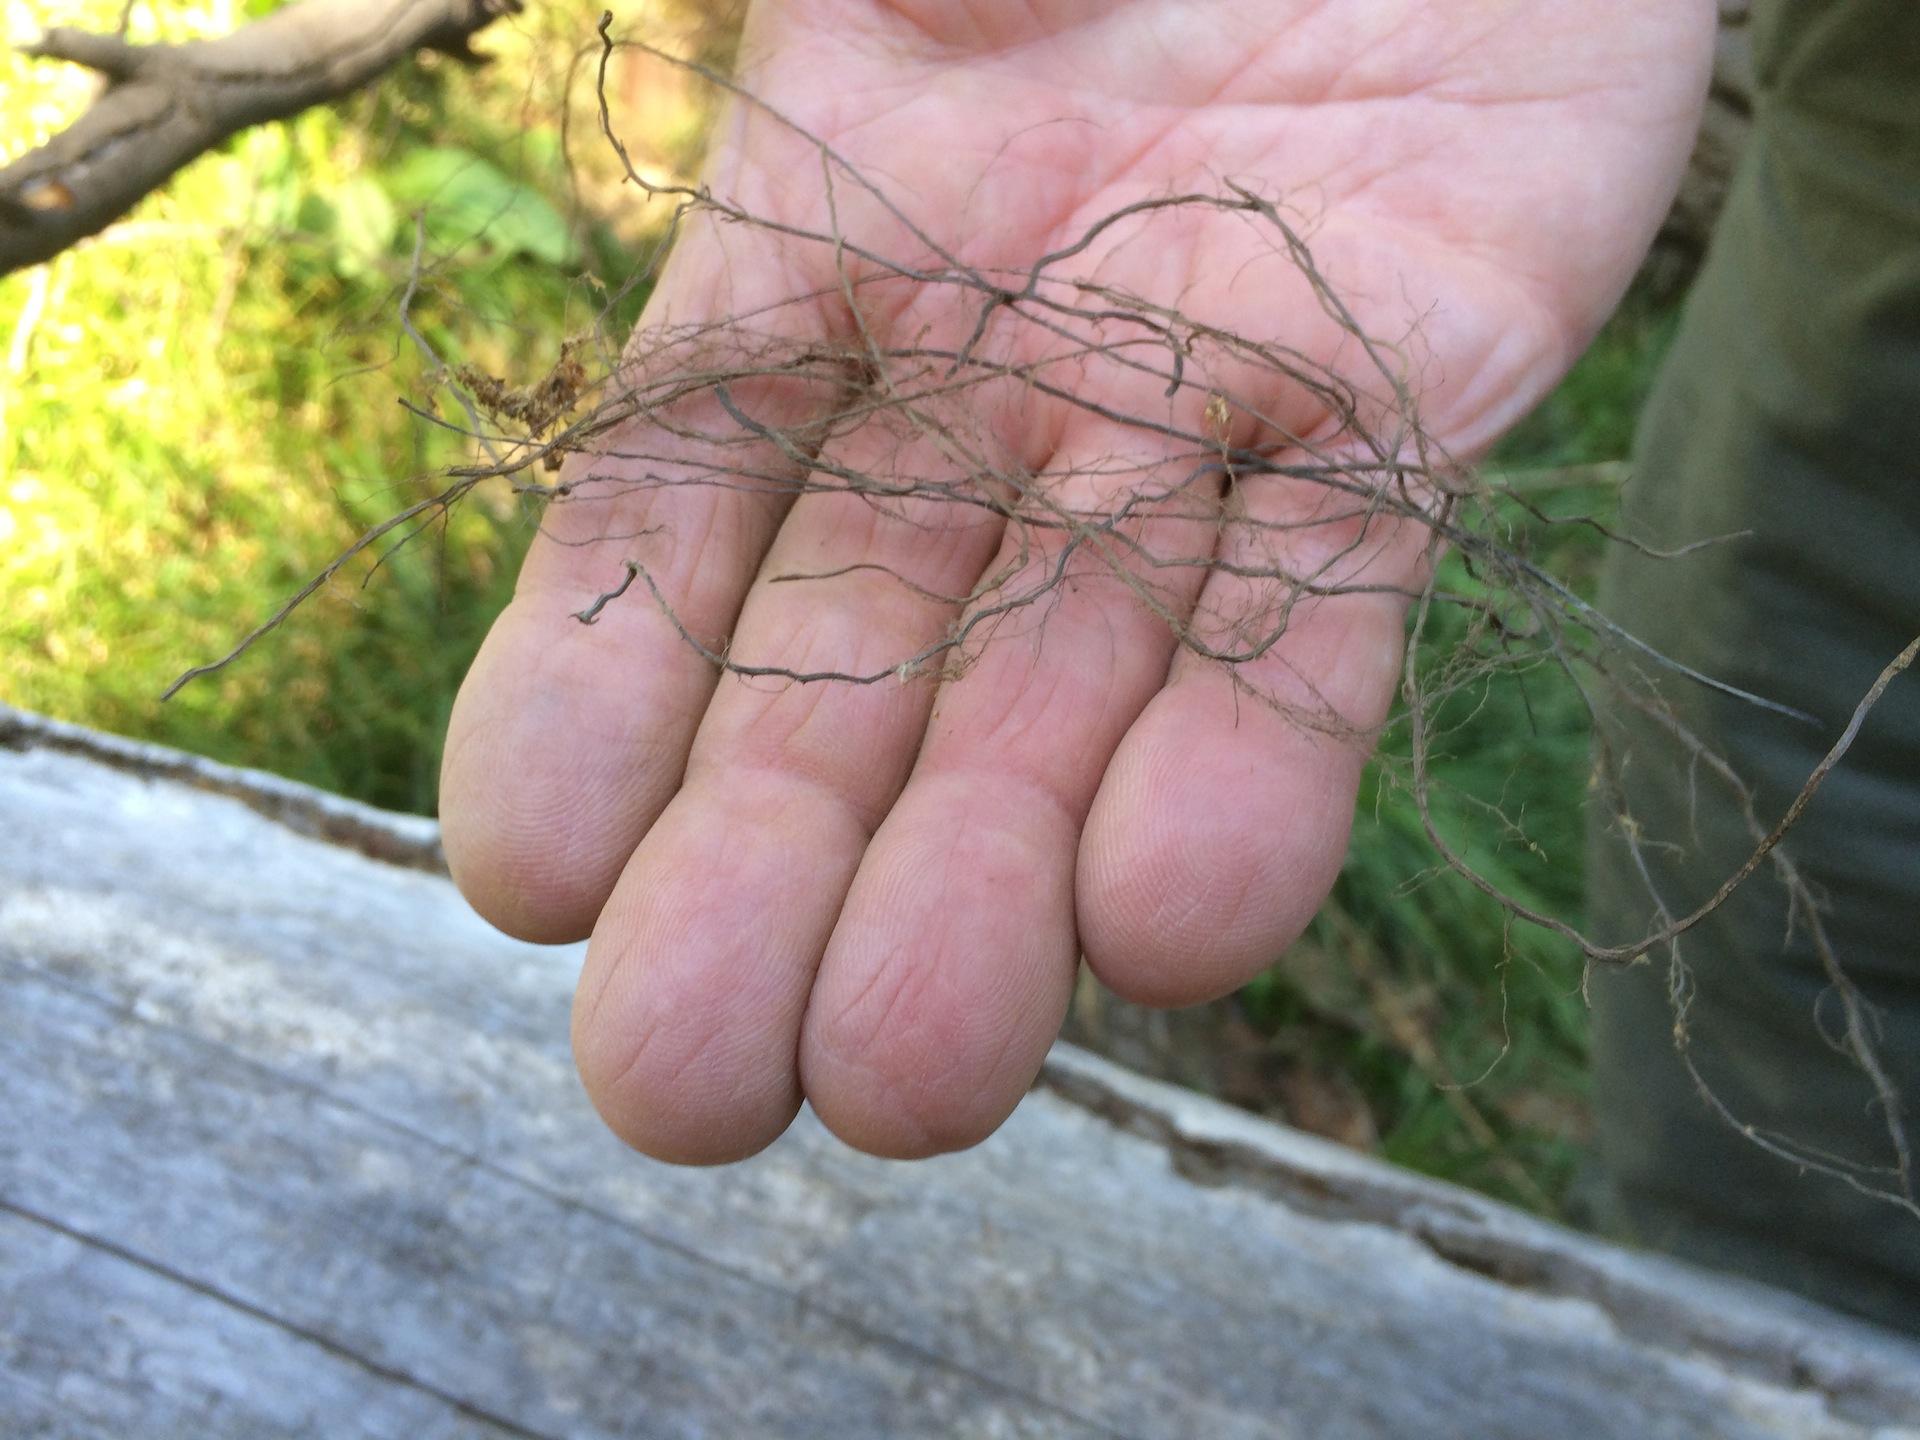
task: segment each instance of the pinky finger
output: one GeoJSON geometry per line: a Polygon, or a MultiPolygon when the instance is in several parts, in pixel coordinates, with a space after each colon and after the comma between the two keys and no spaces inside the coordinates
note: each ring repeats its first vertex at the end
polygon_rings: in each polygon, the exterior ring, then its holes
{"type": "Polygon", "coordinates": [[[1401,677],[1407,596],[1426,568],[1428,530],[1414,522],[1381,514],[1332,515],[1329,495],[1305,493],[1305,483],[1274,480],[1250,486],[1241,523],[1229,527],[1195,615],[1193,641],[1175,657],[1166,685],[1131,727],[1108,769],[1087,822],[1077,864],[1076,899],[1080,938],[1089,965],[1108,987],[1135,1002],[1169,1006],[1199,1003],[1230,992],[1269,965],[1305,928],[1331,888],[1344,858],[1360,775],[1401,677]],[[1244,659],[1209,658],[1206,649],[1244,659]]]}

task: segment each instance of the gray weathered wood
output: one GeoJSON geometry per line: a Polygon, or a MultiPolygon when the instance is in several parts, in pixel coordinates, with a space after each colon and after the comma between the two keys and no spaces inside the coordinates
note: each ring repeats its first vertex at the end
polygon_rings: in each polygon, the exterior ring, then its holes
{"type": "Polygon", "coordinates": [[[603,1132],[577,1088],[564,1044],[576,950],[530,948],[491,933],[434,871],[431,830],[291,787],[0,710],[0,1428],[5,1437],[983,1437],[1809,1437],[1920,1436],[1920,1350],[1791,1303],[1618,1251],[1062,1049],[1009,1126],[970,1154],[900,1166],[848,1153],[807,1117],[763,1157],[718,1171],[681,1171],[633,1157],[603,1132]]]}

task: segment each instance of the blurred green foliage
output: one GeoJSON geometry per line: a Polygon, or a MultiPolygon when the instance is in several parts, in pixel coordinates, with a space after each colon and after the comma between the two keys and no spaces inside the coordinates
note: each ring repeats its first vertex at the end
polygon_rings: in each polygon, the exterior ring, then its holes
{"type": "MultiPolygon", "coordinates": [[[[442,731],[454,691],[491,617],[504,602],[535,518],[507,494],[484,492],[329,585],[266,643],[163,706],[156,697],[181,669],[219,655],[370,525],[433,491],[438,469],[466,458],[466,441],[410,417],[396,398],[430,401],[433,366],[398,323],[417,247],[424,262],[409,313],[438,358],[522,383],[547,373],[562,339],[597,323],[622,334],[643,296],[636,289],[601,313],[629,278],[635,239],[584,208],[558,133],[567,39],[591,35],[592,14],[563,5],[482,38],[515,58],[476,73],[439,62],[402,68],[372,95],[237,136],[98,239],[0,287],[0,697],[12,704],[271,770],[389,807],[431,812],[442,731]]],[[[1550,1211],[1564,1191],[1582,1136],[1585,1013],[1571,956],[1442,873],[1403,783],[1406,734],[1396,729],[1365,783],[1351,857],[1330,906],[1289,956],[1241,997],[1272,1045],[1361,1094],[1386,1155],[1550,1211]]],[[[1519,900],[1573,919],[1578,917],[1586,731],[1577,698],[1536,670],[1449,701],[1433,763],[1442,797],[1441,812],[1473,859],[1519,900]]],[[[1571,377],[1495,457],[1500,467],[1564,466],[1620,458],[1671,319],[1660,306],[1630,301],[1571,377]]],[[[84,102],[84,78],[0,54],[0,133],[16,151],[84,102]]],[[[1592,577],[1600,551],[1590,532],[1550,531],[1541,558],[1577,580],[1592,577]]],[[[166,11],[169,33],[219,33],[271,4],[166,11]]],[[[1557,488],[1544,504],[1604,510],[1611,495],[1602,484],[1557,488]]],[[[120,4],[85,0],[53,18],[113,29],[120,4]]],[[[683,146],[699,127],[682,109],[648,116],[683,146]]],[[[133,38],[157,33],[156,15],[136,5],[133,38]]]]}
{"type": "MultiPolygon", "coordinates": [[[[157,696],[183,668],[218,656],[373,523],[434,492],[441,467],[469,458],[467,441],[409,416],[398,397],[429,403],[434,364],[403,334],[399,313],[418,243],[423,268],[409,314],[439,359],[522,382],[546,373],[564,337],[592,324],[634,263],[610,226],[579,212],[558,139],[559,103],[543,103],[530,55],[569,56],[539,31],[494,29],[486,46],[521,55],[477,72],[429,58],[349,103],[250,131],[193,165],[106,234],[38,269],[0,282],[0,693],[8,702],[279,772],[395,808],[432,810],[440,735],[455,686],[510,586],[533,519],[509,498],[484,494],[336,579],[266,644],[162,706],[157,696]]],[[[0,134],[18,149],[85,102],[85,77],[9,54],[0,59],[0,134]]],[[[204,10],[166,9],[167,36],[224,32],[243,17],[219,2],[204,10]]],[[[121,6],[88,1],[60,18],[113,29],[121,6]]],[[[134,38],[156,34],[156,14],[136,8],[134,38]]],[[[631,320],[642,296],[627,294],[609,323],[631,320]]],[[[570,34],[592,34],[584,9],[570,34]]]]}

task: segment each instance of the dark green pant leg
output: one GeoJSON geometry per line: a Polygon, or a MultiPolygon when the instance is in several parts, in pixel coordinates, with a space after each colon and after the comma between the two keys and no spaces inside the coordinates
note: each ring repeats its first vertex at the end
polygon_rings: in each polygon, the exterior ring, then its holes
{"type": "MultiPolygon", "coordinates": [[[[1626,511],[1635,534],[1668,544],[1746,530],[1746,537],[1678,561],[1617,555],[1602,602],[1628,628],[1677,660],[1822,717],[1810,728],[1669,679],[1661,687],[1689,724],[1754,784],[1765,823],[1780,815],[1881,668],[1920,630],[1920,5],[1911,0],[1804,0],[1755,8],[1761,94],[1755,135],[1643,427],[1626,511]]],[[[1713,1112],[1676,1056],[1667,972],[1658,953],[1648,965],[1595,978],[1595,1091],[1606,1222],[1623,1237],[1771,1282],[1888,1324],[1920,1332],[1920,1218],[1772,1156],[1713,1112]]],[[[1863,1166],[1892,1163],[1886,1118],[1861,1070],[1830,1043],[1839,1015],[1804,925],[1791,927],[1783,890],[1765,870],[1679,946],[1696,986],[1687,1043],[1703,1078],[1738,1120],[1863,1166]]],[[[1920,672],[1894,685],[1789,842],[1797,863],[1826,899],[1824,921],[1843,963],[1878,1009],[1880,1052],[1910,1111],[1920,1111],[1920,672]]],[[[1720,790],[1687,769],[1672,742],[1624,710],[1608,718],[1655,885],[1675,910],[1691,909],[1752,849],[1752,838],[1720,790]]],[[[1608,940],[1644,933],[1652,919],[1647,887],[1606,816],[1598,815],[1590,865],[1593,927],[1608,940]]],[[[1907,1114],[1904,1134],[1920,1150],[1920,1117],[1907,1114]]]]}

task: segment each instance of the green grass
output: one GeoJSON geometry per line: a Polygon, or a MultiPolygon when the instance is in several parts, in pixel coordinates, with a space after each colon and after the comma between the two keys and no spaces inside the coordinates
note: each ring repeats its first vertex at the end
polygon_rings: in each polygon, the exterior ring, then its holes
{"type": "MultiPolygon", "coordinates": [[[[17,705],[280,773],[390,807],[431,812],[441,735],[454,690],[515,572],[534,519],[508,495],[477,496],[373,567],[343,573],[266,643],[164,706],[157,696],[181,669],[219,655],[370,524],[430,492],[437,469],[464,458],[459,442],[406,416],[396,396],[428,397],[431,366],[402,335],[396,314],[420,206],[434,259],[414,319],[442,356],[518,382],[537,378],[626,276],[622,236],[573,206],[553,127],[511,66],[476,75],[442,66],[399,74],[373,98],[252,132],[196,164],[110,235],[0,285],[0,500],[0,698],[17,705]]],[[[1585,1016],[1572,957],[1436,866],[1404,784],[1405,734],[1396,730],[1365,783],[1352,853],[1331,905],[1289,956],[1242,997],[1273,1049],[1360,1093],[1387,1156],[1552,1211],[1577,1162],[1584,1121],[1585,1016]]],[[[1449,797],[1442,819],[1501,886],[1530,905],[1578,919],[1586,737],[1577,700],[1539,670],[1449,702],[1433,764],[1439,794],[1495,801],[1512,827],[1449,797]]],[[[1639,298],[1629,302],[1566,382],[1501,448],[1499,468],[1564,467],[1623,457],[1672,314],[1639,298]]],[[[63,80],[0,55],[0,134],[57,124],[63,80]]],[[[1567,528],[1540,542],[1555,570],[1588,583],[1600,558],[1592,536],[1567,528]]],[[[1554,506],[1605,507],[1605,488],[1554,491],[1554,506]]],[[[119,5],[93,4],[76,18],[117,19],[119,5]]],[[[221,10],[199,17],[216,32],[235,18],[221,10]]]]}

